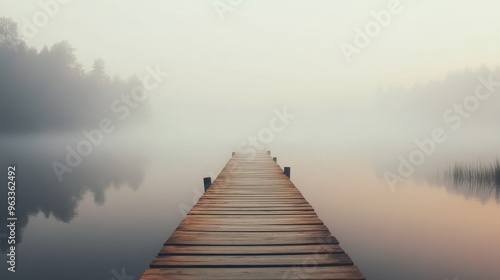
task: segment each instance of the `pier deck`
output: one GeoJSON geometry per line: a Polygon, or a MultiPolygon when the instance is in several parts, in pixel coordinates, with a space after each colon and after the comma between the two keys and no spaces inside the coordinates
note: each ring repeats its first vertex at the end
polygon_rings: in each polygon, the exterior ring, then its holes
{"type": "Polygon", "coordinates": [[[267,154],[258,154],[253,158],[235,153],[217,178],[168,239],[141,278],[143,280],[153,280],[168,279],[176,280],[197,279],[220,279],[235,280],[258,279],[328,279],[361,280],[365,279],[363,275],[317,215],[312,207],[305,199],[276,162],[267,154]]]}

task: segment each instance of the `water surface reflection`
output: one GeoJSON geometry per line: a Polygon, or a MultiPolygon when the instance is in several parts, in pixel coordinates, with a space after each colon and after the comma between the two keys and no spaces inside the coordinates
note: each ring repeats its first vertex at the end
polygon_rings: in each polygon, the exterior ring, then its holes
{"type": "MultiPolygon", "coordinates": [[[[79,203],[87,193],[91,193],[95,204],[102,205],[106,202],[106,190],[112,187],[117,188],[127,186],[136,190],[144,179],[147,159],[143,153],[115,143],[105,143],[101,146],[94,148],[91,154],[83,159],[81,164],[62,176],[63,180],[59,181],[52,167],[53,161],[58,161],[64,164],[65,154],[64,145],[54,145],[53,139],[47,144],[48,141],[35,141],[31,139],[16,138],[2,139],[2,144],[0,150],[2,165],[6,171],[7,164],[15,164],[17,168],[16,208],[17,226],[17,245],[21,243],[24,230],[28,223],[30,216],[35,216],[40,213],[47,218],[52,217],[59,221],[68,223],[78,215],[76,210],[79,203]]],[[[5,236],[6,211],[1,211],[1,229],[5,236]]],[[[0,202],[0,209],[7,209],[7,201],[3,199],[0,202]]],[[[8,246],[4,239],[0,244],[0,248],[3,252],[8,246]]],[[[61,138],[59,143],[65,143],[61,138]]]]}
{"type": "Polygon", "coordinates": [[[472,198],[479,199],[482,203],[486,203],[490,199],[495,200],[497,204],[500,203],[500,163],[498,160],[490,164],[482,162],[470,163],[457,163],[438,173],[435,180],[436,184],[444,186],[449,192],[460,194],[467,198],[472,198]]]}
{"type": "Polygon", "coordinates": [[[497,256],[500,249],[500,224],[496,222],[500,216],[500,205],[490,198],[483,202],[476,199],[464,199],[462,190],[451,185],[441,185],[421,179],[408,179],[393,191],[377,170],[385,168],[381,166],[374,168],[371,159],[349,155],[340,155],[330,156],[311,154],[311,160],[306,160],[305,156],[291,157],[283,161],[293,166],[292,179],[326,224],[368,279],[418,280],[425,279],[479,279],[487,280],[500,279],[497,256]]]}

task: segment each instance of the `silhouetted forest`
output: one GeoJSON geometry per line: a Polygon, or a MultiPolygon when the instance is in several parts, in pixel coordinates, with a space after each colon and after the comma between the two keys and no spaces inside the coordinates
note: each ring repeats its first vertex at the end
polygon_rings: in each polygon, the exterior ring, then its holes
{"type": "MultiPolygon", "coordinates": [[[[88,192],[92,193],[97,204],[103,204],[105,200],[105,193],[108,188],[127,186],[137,189],[143,181],[147,159],[141,152],[135,150],[136,146],[121,146],[109,141],[103,143],[76,168],[66,175],[63,182],[58,181],[51,164],[55,161],[64,162],[67,153],[65,146],[74,143],[74,139],[82,139],[79,133],[84,129],[96,129],[103,118],[117,119],[128,124],[146,119],[149,106],[146,100],[134,108],[130,108],[126,118],[112,109],[112,101],[121,100],[122,95],[129,95],[133,88],[141,84],[135,76],[126,81],[116,77],[111,79],[105,71],[105,62],[98,58],[90,71],[85,71],[78,61],[70,44],[64,41],[39,50],[28,46],[20,36],[17,24],[9,18],[0,17],[0,162],[3,168],[13,163],[19,167],[18,186],[16,195],[20,203],[16,204],[17,230],[17,244],[22,243],[22,234],[28,223],[29,217],[42,212],[46,217],[52,216],[58,221],[69,222],[77,215],[77,205],[88,192]],[[59,132],[64,133],[64,137],[56,137],[59,132]],[[45,141],[45,134],[53,136],[45,141]],[[71,138],[67,135],[77,135],[71,138]]],[[[9,247],[5,239],[7,235],[6,219],[7,211],[0,213],[0,252],[9,247]]],[[[2,199],[0,203],[1,209],[7,209],[7,200],[2,199]]]]}
{"type": "MultiPolygon", "coordinates": [[[[73,47],[67,42],[63,41],[39,50],[28,46],[19,34],[17,24],[9,18],[0,17],[0,133],[33,133],[71,131],[97,127],[102,118],[116,118],[120,116],[112,111],[111,104],[123,95],[129,95],[132,89],[140,84],[139,78],[134,76],[125,81],[118,77],[110,78],[105,71],[105,62],[101,59],[96,59],[91,71],[85,71],[75,55],[73,47]]],[[[147,117],[148,105],[146,100],[136,107],[122,120],[128,123],[147,117]]]]}

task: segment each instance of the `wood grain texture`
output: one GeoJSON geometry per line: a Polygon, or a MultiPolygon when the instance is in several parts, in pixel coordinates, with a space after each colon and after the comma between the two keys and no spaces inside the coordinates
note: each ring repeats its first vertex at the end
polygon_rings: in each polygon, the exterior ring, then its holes
{"type": "Polygon", "coordinates": [[[151,268],[145,271],[141,279],[154,280],[162,280],[166,279],[173,280],[204,280],[208,279],[229,280],[253,280],[257,279],[264,280],[280,280],[284,279],[295,280],[301,279],[316,280],[364,280],[365,278],[356,266],[325,266],[306,269],[301,267],[290,268],[272,267],[268,268],[264,267],[254,268],[151,268]]]}
{"type": "Polygon", "coordinates": [[[361,280],[366,279],[347,254],[339,245],[338,241],[318,217],[314,210],[270,155],[261,153],[252,158],[236,153],[229,161],[210,187],[167,240],[140,279],[145,280],[169,279],[175,280],[200,279],[242,280],[255,279],[330,279],[361,280]]]}

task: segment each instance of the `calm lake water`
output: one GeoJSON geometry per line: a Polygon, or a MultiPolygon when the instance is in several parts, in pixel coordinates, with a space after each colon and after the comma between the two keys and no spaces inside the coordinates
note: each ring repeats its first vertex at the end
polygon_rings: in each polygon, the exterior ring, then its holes
{"type": "MultiPolygon", "coordinates": [[[[125,275],[138,280],[164,242],[183,218],[183,208],[192,206],[203,189],[202,177],[215,175],[221,170],[231,155],[230,147],[215,147],[211,149],[195,144],[172,144],[158,145],[150,143],[108,143],[98,148],[70,173],[65,174],[62,184],[57,179],[50,164],[55,160],[64,160],[66,139],[56,144],[53,139],[32,139],[28,138],[2,139],[1,159],[3,168],[10,163],[17,164],[18,241],[16,274],[6,272],[6,255],[2,253],[0,279],[104,279],[119,279],[125,275]]],[[[335,152],[331,149],[306,149],[298,145],[294,148],[270,147],[281,165],[292,166],[292,180],[368,279],[401,280],[460,279],[489,280],[500,279],[498,253],[500,249],[500,206],[497,193],[476,193],[444,183],[436,183],[432,176],[419,175],[391,189],[383,177],[383,171],[388,168],[372,157],[353,151],[335,152]]],[[[2,222],[5,221],[5,202],[2,198],[2,222]]],[[[5,238],[0,245],[5,249],[5,238]]]]}

